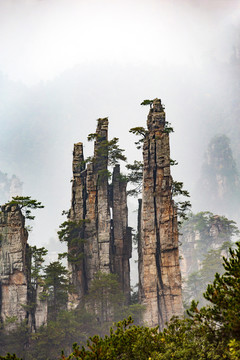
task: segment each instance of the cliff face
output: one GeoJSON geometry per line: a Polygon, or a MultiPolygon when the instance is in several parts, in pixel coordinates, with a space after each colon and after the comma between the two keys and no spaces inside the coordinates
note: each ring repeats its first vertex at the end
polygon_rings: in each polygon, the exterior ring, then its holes
{"type": "Polygon", "coordinates": [[[27,313],[23,306],[28,304],[28,282],[27,259],[27,242],[28,234],[24,227],[25,220],[19,209],[14,206],[7,206],[2,208],[0,215],[0,287],[1,291],[0,296],[0,308],[1,320],[4,321],[9,317],[16,317],[19,321],[23,320],[27,317],[27,313]]]}
{"type": "Polygon", "coordinates": [[[26,320],[33,332],[47,321],[47,306],[46,301],[41,301],[39,297],[41,290],[39,287],[35,292],[31,284],[31,257],[28,244],[27,245],[28,233],[25,227],[25,219],[20,210],[16,205],[7,205],[1,207],[0,218],[0,321],[5,322],[9,317],[17,321],[4,325],[9,329],[14,328],[18,322],[26,320]],[[37,304],[34,306],[31,304],[37,304]]]}
{"type": "Polygon", "coordinates": [[[170,174],[170,159],[169,136],[165,130],[165,113],[160,100],[155,99],[149,113],[147,123],[148,131],[144,140],[143,153],[144,166],[143,169],[143,189],[141,210],[140,217],[139,262],[139,284],[140,300],[146,307],[146,311],[144,315],[144,320],[151,326],[159,325],[162,330],[165,323],[174,315],[181,315],[183,311],[181,289],[181,278],[179,261],[177,216],[172,197],[172,178],[170,174]]]}
{"type": "Polygon", "coordinates": [[[128,299],[130,295],[130,268],[129,259],[131,258],[132,250],[132,238],[131,229],[128,225],[128,219],[127,196],[126,189],[127,183],[121,179],[120,166],[116,165],[113,171],[112,183],[111,188],[111,206],[112,210],[111,229],[111,254],[112,272],[113,272],[119,275],[119,279],[122,285],[122,288],[128,299]]]}
{"type": "Polygon", "coordinates": [[[91,162],[85,168],[83,153],[83,145],[80,143],[74,145],[73,160],[72,206],[71,206],[69,219],[74,222],[82,221],[82,227],[79,235],[82,239],[81,247],[82,256],[82,260],[76,264],[69,263],[70,270],[72,271],[72,282],[77,291],[70,300],[74,302],[76,306],[82,298],[87,292],[91,282],[97,272],[112,273],[117,273],[127,298],[129,297],[130,289],[129,259],[131,256],[131,232],[127,222],[127,212],[126,183],[121,180],[119,164],[114,168],[113,175],[113,181],[111,185],[108,182],[108,157],[107,153],[108,131],[108,119],[99,119],[96,134],[96,138],[94,146],[94,156],[91,162]]]}
{"type": "MultiPolygon", "coordinates": [[[[73,163],[72,167],[73,169],[72,192],[72,200],[69,218],[70,221],[77,222],[82,221],[86,216],[86,173],[84,160],[83,153],[83,143],[78,143],[74,145],[73,158],[73,163]]],[[[68,262],[69,269],[71,274],[71,280],[77,292],[70,295],[70,304],[76,307],[79,301],[85,293],[87,289],[87,284],[85,270],[85,258],[83,257],[78,263],[74,263],[68,262]]],[[[80,242],[77,247],[80,247],[80,252],[83,253],[84,251],[84,243],[80,242]]],[[[78,236],[83,239],[84,235],[84,224],[78,236]]],[[[68,243],[68,251],[70,252],[73,250],[68,243]]]]}

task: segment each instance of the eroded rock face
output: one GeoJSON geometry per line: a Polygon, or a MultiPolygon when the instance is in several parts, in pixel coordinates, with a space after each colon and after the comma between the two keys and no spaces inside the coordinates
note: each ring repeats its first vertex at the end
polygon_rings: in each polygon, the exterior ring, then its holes
{"type": "Polygon", "coordinates": [[[45,325],[47,324],[47,320],[48,310],[47,301],[41,299],[41,294],[43,290],[44,289],[40,286],[37,287],[36,296],[36,307],[34,315],[34,326],[33,330],[35,330],[39,328],[40,326],[45,325]]]}
{"type": "Polygon", "coordinates": [[[47,304],[46,300],[40,300],[40,296],[41,288],[33,289],[31,282],[31,258],[30,249],[27,243],[28,237],[28,233],[25,227],[25,219],[17,205],[6,205],[1,207],[0,218],[0,320],[5,323],[5,328],[8,330],[12,329],[21,321],[26,320],[31,330],[34,331],[39,327],[47,322],[47,304]],[[9,322],[8,319],[15,320],[9,322]]]}
{"type": "Polygon", "coordinates": [[[25,220],[19,209],[15,206],[7,206],[2,208],[0,215],[0,283],[1,291],[0,306],[1,318],[3,322],[9,317],[13,318],[14,317],[19,321],[23,320],[27,317],[27,313],[24,307],[28,301],[28,273],[26,264],[27,262],[27,241],[28,235],[26,230],[24,227],[25,220]]]}
{"type": "Polygon", "coordinates": [[[112,234],[111,240],[112,262],[112,272],[113,272],[119,275],[119,279],[122,285],[122,291],[126,294],[128,299],[130,294],[130,268],[129,259],[131,258],[132,250],[132,238],[131,229],[128,225],[128,219],[127,196],[126,188],[127,184],[126,181],[121,178],[120,170],[120,166],[116,165],[113,171],[113,174],[111,190],[112,224],[111,228],[112,234]]]}
{"type": "Polygon", "coordinates": [[[169,136],[165,130],[165,113],[160,100],[155,99],[149,113],[147,121],[148,131],[144,140],[143,153],[144,166],[143,171],[143,190],[140,216],[139,263],[139,282],[140,302],[147,307],[143,318],[149,326],[154,326],[159,325],[162,330],[164,325],[174,315],[181,315],[183,312],[181,288],[181,277],[179,263],[177,215],[172,196],[172,178],[170,174],[170,159],[169,136]]]}
{"type": "Polygon", "coordinates": [[[117,165],[114,170],[113,177],[113,183],[109,186],[108,179],[108,160],[106,148],[106,143],[108,140],[108,119],[99,119],[96,134],[96,139],[94,145],[94,156],[92,161],[85,168],[82,143],[75,144],[73,155],[73,170],[72,203],[69,219],[76,222],[83,220],[83,225],[79,236],[83,239],[81,252],[83,253],[82,260],[75,264],[69,263],[69,267],[72,273],[72,282],[76,289],[76,293],[70,296],[70,306],[76,306],[87,292],[91,282],[97,272],[112,273],[118,274],[122,287],[128,299],[130,294],[130,282],[129,259],[131,256],[131,230],[128,226],[127,219],[126,183],[120,179],[120,167],[117,165]]]}
{"type": "MultiPolygon", "coordinates": [[[[72,170],[73,168],[72,193],[72,201],[69,218],[70,221],[79,222],[86,218],[86,199],[87,195],[86,188],[86,172],[84,159],[83,154],[83,143],[78,143],[74,144],[73,159],[72,170]]],[[[87,289],[87,283],[85,271],[85,256],[77,263],[68,262],[69,269],[71,274],[71,279],[72,283],[76,290],[76,292],[69,295],[69,307],[76,307],[84,294],[86,293],[87,289]]],[[[84,226],[80,233],[79,237],[83,239],[85,235],[85,231],[84,226]]],[[[81,246],[81,252],[84,253],[84,242],[78,245],[81,246]]],[[[67,250],[72,251],[71,245],[67,250]]]]}

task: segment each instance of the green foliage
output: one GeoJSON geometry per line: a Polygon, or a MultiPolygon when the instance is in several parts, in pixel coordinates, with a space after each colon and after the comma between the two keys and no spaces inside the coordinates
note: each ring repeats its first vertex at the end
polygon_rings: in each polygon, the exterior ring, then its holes
{"type": "Polygon", "coordinates": [[[101,157],[101,150],[104,154],[104,147],[106,147],[108,158],[108,165],[110,166],[114,166],[119,163],[120,159],[122,161],[126,161],[126,156],[122,153],[126,150],[119,148],[119,147],[118,143],[119,139],[115,137],[112,140],[104,142],[101,145],[101,146],[97,155],[100,155],[101,157]]]}
{"type": "MultiPolygon", "coordinates": [[[[88,141],[91,141],[96,140],[97,144],[96,150],[94,156],[87,159],[88,162],[95,162],[101,160],[107,160],[107,164],[110,166],[114,166],[120,162],[118,161],[126,161],[126,156],[122,153],[126,150],[119,148],[118,141],[119,143],[119,138],[115,137],[109,141],[101,136],[100,134],[96,133],[92,133],[88,135],[88,141]]],[[[98,121],[100,120],[102,119],[98,119],[98,121]]]]}
{"type": "MultiPolygon", "coordinates": [[[[158,332],[158,327],[150,328],[144,326],[134,325],[131,317],[115,324],[115,329],[110,328],[110,334],[103,337],[98,335],[92,336],[85,342],[87,336],[93,329],[94,321],[82,308],[71,312],[61,312],[55,321],[50,321],[47,327],[41,327],[37,333],[33,334],[23,358],[27,360],[39,359],[37,360],[57,359],[62,348],[63,350],[61,360],[115,360],[119,359],[132,360],[168,360],[172,359],[191,360],[235,360],[239,359],[240,349],[240,243],[237,243],[237,248],[230,251],[229,259],[224,258],[224,265],[225,273],[221,276],[217,273],[213,284],[209,285],[204,296],[212,305],[198,309],[198,305],[194,300],[187,312],[189,318],[173,318],[162,332],[158,332]],[[70,350],[70,343],[74,338],[73,351],[70,350]],[[71,352],[69,356],[63,354],[71,352]]],[[[106,277],[99,274],[95,282],[99,284],[99,280],[106,280],[106,277]]],[[[95,330],[99,332],[98,326],[95,321],[95,330]]],[[[97,285],[94,293],[96,297],[98,286],[97,285]]],[[[18,356],[24,348],[22,344],[21,351],[17,352],[18,356]]],[[[14,345],[13,337],[9,345],[14,345]]],[[[9,354],[7,359],[13,359],[9,354]]],[[[109,278],[110,282],[116,279],[109,278]]],[[[16,331],[14,339],[16,340],[16,331]]]]}
{"type": "Polygon", "coordinates": [[[188,191],[183,189],[183,182],[181,182],[173,181],[172,186],[172,195],[175,196],[182,195],[187,197],[191,197],[190,196],[188,191]]]}
{"type": "Polygon", "coordinates": [[[117,310],[121,307],[124,302],[124,296],[119,284],[118,280],[117,275],[98,272],[95,276],[91,284],[87,298],[87,302],[92,305],[91,307],[97,315],[99,320],[100,324],[111,321],[113,317],[117,310]]]}
{"type": "Polygon", "coordinates": [[[85,224],[89,222],[89,220],[81,220],[77,222],[68,220],[64,222],[59,226],[60,230],[56,233],[58,233],[59,240],[62,242],[66,242],[68,246],[68,252],[63,253],[59,255],[59,259],[65,258],[66,257],[70,263],[79,263],[83,258],[84,253],[83,251],[84,241],[83,236],[84,228],[85,224]]]}
{"type": "Polygon", "coordinates": [[[228,346],[229,353],[228,354],[230,360],[239,360],[240,358],[240,341],[238,341],[235,339],[231,340],[230,339],[228,346]]]}
{"type": "Polygon", "coordinates": [[[213,360],[228,359],[232,360],[239,359],[240,349],[240,313],[239,309],[240,305],[240,292],[239,288],[240,276],[240,243],[238,243],[238,250],[230,250],[230,258],[224,260],[225,275],[220,276],[217,274],[213,284],[208,286],[205,296],[212,304],[212,307],[204,307],[198,310],[198,304],[193,301],[188,312],[189,318],[183,319],[173,318],[162,332],[158,332],[157,328],[150,329],[147,327],[136,326],[132,325],[132,319],[124,320],[116,324],[116,330],[110,329],[110,335],[106,336],[102,338],[98,336],[91,337],[87,343],[87,347],[80,347],[75,344],[73,346],[73,352],[67,357],[62,353],[62,360],[107,359],[144,359],[167,360],[174,359],[193,360],[206,359],[213,360]]]}
{"type": "Polygon", "coordinates": [[[43,247],[39,248],[35,247],[37,246],[32,246],[30,247],[31,261],[31,283],[34,288],[36,288],[38,283],[41,282],[42,282],[43,264],[45,260],[44,259],[48,252],[48,250],[43,247]]]}
{"type": "Polygon", "coordinates": [[[145,99],[147,100],[143,100],[141,104],[141,105],[145,106],[150,105],[150,108],[152,108],[152,105],[154,100],[149,100],[145,99]]]}
{"type": "Polygon", "coordinates": [[[143,310],[143,306],[135,303],[129,306],[125,305],[125,298],[115,275],[98,273],[89,292],[89,294],[82,302],[83,305],[74,310],[68,311],[60,310],[55,317],[51,316],[47,324],[37,329],[35,333],[23,332],[26,339],[24,344],[28,344],[26,354],[22,342],[18,344],[18,340],[14,334],[17,334],[19,330],[15,329],[12,333],[10,342],[9,334],[5,334],[5,338],[0,334],[0,349],[2,339],[5,344],[2,349],[5,353],[14,349],[18,356],[24,354],[24,360],[57,360],[62,349],[65,353],[70,353],[72,344],[76,342],[81,345],[85,345],[88,338],[96,333],[104,335],[113,321],[117,321],[121,318],[131,315],[140,323],[143,310]],[[102,313],[104,317],[103,322],[101,320],[102,313]],[[82,306],[86,303],[85,308],[82,306]]]}
{"type": "Polygon", "coordinates": [[[0,356],[0,360],[23,360],[21,359],[17,358],[15,354],[11,355],[9,352],[6,356],[0,356]]]}
{"type": "Polygon", "coordinates": [[[5,206],[10,205],[15,205],[21,210],[23,210],[23,213],[26,219],[33,220],[34,220],[35,216],[32,216],[31,211],[32,210],[38,209],[40,208],[44,208],[44,207],[41,203],[34,199],[30,199],[32,198],[29,196],[24,197],[22,196],[15,196],[17,197],[12,197],[12,200],[4,205],[5,206]]]}
{"type": "Polygon", "coordinates": [[[14,352],[25,360],[56,360],[60,358],[61,349],[69,353],[74,342],[78,342],[80,344],[84,344],[89,336],[93,335],[96,331],[99,332],[99,326],[94,316],[90,314],[83,308],[70,311],[61,311],[55,320],[50,320],[46,325],[42,326],[35,332],[31,333],[25,322],[19,324],[17,328],[7,333],[0,333],[0,355],[6,354],[8,352],[14,352]]]}
{"type": "Polygon", "coordinates": [[[59,311],[65,309],[66,309],[68,296],[68,292],[72,290],[72,288],[69,284],[68,275],[68,270],[58,261],[56,261],[51,263],[45,267],[44,284],[44,290],[47,295],[48,303],[48,318],[55,320],[59,311]]]}
{"type": "MultiPolygon", "coordinates": [[[[178,217],[178,218],[182,219],[177,223],[180,225],[181,225],[183,220],[187,220],[189,211],[191,207],[191,205],[190,201],[183,201],[177,200],[179,201],[175,201],[175,206],[177,207],[178,217]]],[[[172,196],[174,197],[179,196],[190,197],[190,195],[188,191],[183,189],[183,182],[181,182],[173,181],[172,186],[172,196]]]]}
{"type": "MultiPolygon", "coordinates": [[[[101,136],[101,135],[97,133],[93,133],[88,135],[88,141],[96,140],[95,155],[86,159],[86,162],[91,162],[95,164],[98,168],[98,183],[99,185],[103,182],[107,181],[112,176],[111,172],[107,168],[108,165],[113,167],[119,163],[119,161],[126,161],[127,159],[123,153],[125,150],[120,148],[118,144],[119,138],[115,137],[109,141],[101,136]]],[[[102,119],[98,119],[98,121],[100,120],[102,119]]]]}
{"type": "Polygon", "coordinates": [[[40,360],[53,359],[59,359],[61,351],[62,350],[70,352],[73,343],[76,342],[84,344],[89,336],[93,335],[95,331],[98,331],[98,325],[95,318],[84,309],[80,308],[72,311],[61,311],[58,315],[56,319],[48,322],[47,326],[41,326],[36,333],[32,334],[30,347],[28,350],[28,358],[25,360],[31,360],[36,359],[40,360]]]}
{"type": "Polygon", "coordinates": [[[181,231],[183,235],[182,239],[183,243],[183,247],[188,246],[188,243],[183,240],[187,238],[188,234],[198,231],[200,235],[200,237],[196,245],[196,251],[199,260],[202,261],[202,256],[214,245],[222,246],[224,242],[231,242],[232,238],[239,235],[239,230],[234,221],[228,219],[224,216],[219,216],[207,211],[205,212],[200,212],[196,214],[190,213],[188,220],[184,222],[181,231]],[[211,236],[211,229],[214,225],[218,231],[218,237],[211,236]]]}
{"type": "Polygon", "coordinates": [[[97,181],[99,186],[102,182],[107,182],[109,178],[110,179],[112,175],[112,173],[107,169],[101,169],[99,170],[98,171],[98,179],[97,181]]]}
{"type": "Polygon", "coordinates": [[[158,330],[157,328],[150,329],[146,327],[141,327],[132,325],[133,321],[130,316],[128,320],[124,320],[116,324],[116,330],[110,329],[110,335],[103,338],[97,336],[91,337],[87,343],[88,350],[84,347],[80,348],[77,344],[73,344],[73,352],[67,357],[62,353],[62,360],[68,360],[73,359],[77,360],[84,359],[97,359],[101,360],[120,359],[140,359],[149,359],[153,352],[158,349],[159,345],[157,341],[159,337],[158,330]]]}
{"type": "Polygon", "coordinates": [[[191,271],[189,274],[184,287],[184,298],[186,303],[189,304],[192,299],[197,299],[203,306],[206,302],[202,296],[202,295],[208,284],[213,281],[216,272],[222,274],[224,270],[222,266],[223,261],[222,256],[229,256],[229,249],[234,246],[232,239],[239,235],[239,231],[234,221],[230,220],[223,216],[214,215],[210,212],[201,212],[197,214],[190,214],[189,219],[183,223],[181,230],[182,234],[181,240],[182,246],[182,253],[193,259],[191,265],[191,271]],[[197,240],[194,242],[189,242],[190,239],[194,240],[197,235],[197,240]]]}
{"type": "MultiPolygon", "coordinates": [[[[13,353],[13,352],[20,358],[25,358],[26,350],[29,344],[30,336],[30,330],[27,324],[27,323],[26,319],[20,323],[16,323],[14,327],[12,328],[10,327],[8,331],[4,331],[4,328],[0,330],[0,356],[2,356],[7,353],[13,353]]],[[[6,358],[7,359],[11,359],[13,360],[15,355],[11,355],[12,359],[9,354],[6,358]]],[[[4,356],[3,359],[5,359],[4,356]]],[[[17,357],[16,360],[18,359],[17,357]]]]}
{"type": "Polygon", "coordinates": [[[127,182],[135,186],[134,187],[130,190],[128,190],[127,194],[131,196],[137,196],[141,193],[142,189],[143,169],[143,163],[144,162],[135,160],[133,164],[127,164],[126,167],[130,172],[128,174],[126,178],[127,182]]]}
{"type": "Polygon", "coordinates": [[[229,254],[229,249],[224,248],[227,243],[229,248],[233,244],[229,242],[223,244],[223,246],[217,249],[212,249],[207,252],[203,257],[200,270],[193,272],[189,275],[183,292],[186,305],[190,304],[193,299],[198,300],[201,306],[206,305],[206,300],[204,301],[203,295],[202,295],[209,283],[213,281],[216,273],[222,274],[224,270],[222,264],[223,260],[222,253],[223,249],[226,254],[229,254]]]}
{"type": "Polygon", "coordinates": [[[140,136],[140,139],[139,140],[135,142],[135,144],[137,148],[137,149],[141,149],[143,145],[144,140],[146,136],[148,133],[148,131],[143,127],[134,127],[129,130],[129,132],[137,136],[140,136]]]}
{"type": "Polygon", "coordinates": [[[173,166],[178,165],[178,162],[176,160],[170,159],[170,165],[173,166]]]}
{"type": "Polygon", "coordinates": [[[122,290],[116,274],[110,274],[98,272],[95,276],[92,282],[87,296],[86,297],[86,303],[89,310],[91,312],[97,317],[98,322],[101,327],[101,333],[105,334],[108,328],[112,323],[114,321],[118,321],[124,317],[133,316],[137,323],[141,323],[143,311],[145,310],[144,306],[134,303],[127,305],[127,300],[122,290]]]}
{"type": "Polygon", "coordinates": [[[237,250],[230,249],[230,255],[229,259],[223,257],[225,273],[221,276],[217,273],[213,284],[208,284],[207,290],[204,294],[204,297],[213,304],[211,312],[214,322],[222,324],[221,330],[222,336],[233,338],[239,341],[240,339],[240,291],[240,242],[237,242],[237,250]]]}
{"type": "Polygon", "coordinates": [[[170,123],[166,121],[165,124],[163,132],[169,134],[173,132],[174,132],[174,130],[170,123]]]}
{"type": "Polygon", "coordinates": [[[71,245],[73,240],[73,244],[77,238],[78,239],[80,235],[83,230],[83,225],[84,227],[85,220],[80,220],[79,222],[67,220],[68,221],[63,222],[59,227],[61,229],[57,232],[59,239],[61,242],[65,242],[69,245],[71,245]]]}

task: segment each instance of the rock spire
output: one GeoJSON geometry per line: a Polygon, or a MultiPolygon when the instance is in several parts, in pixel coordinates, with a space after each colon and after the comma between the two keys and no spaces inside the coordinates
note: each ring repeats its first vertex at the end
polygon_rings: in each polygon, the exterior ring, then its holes
{"type": "Polygon", "coordinates": [[[34,292],[31,283],[31,252],[27,242],[28,238],[28,233],[25,227],[25,218],[17,205],[9,204],[1,206],[0,217],[0,320],[7,329],[12,329],[21,321],[26,320],[33,332],[47,321],[47,302],[40,300],[40,287],[37,293],[34,292]],[[8,318],[16,321],[8,323],[10,324],[5,323],[8,318]],[[34,309],[31,305],[35,304],[34,309]]]}
{"type": "Polygon", "coordinates": [[[140,300],[146,307],[144,319],[150,327],[158,325],[162,329],[167,321],[174,315],[181,315],[183,311],[181,289],[181,278],[179,262],[177,212],[172,199],[172,178],[170,172],[170,157],[169,136],[165,118],[165,113],[160,99],[155,99],[149,113],[147,121],[147,129],[143,147],[143,188],[141,208],[139,212],[139,284],[140,300]]]}
{"type": "Polygon", "coordinates": [[[79,236],[83,239],[81,246],[82,260],[76,264],[68,263],[72,274],[72,282],[76,289],[76,293],[72,295],[73,306],[76,306],[87,292],[92,280],[97,272],[112,273],[117,274],[127,299],[130,297],[130,281],[129,260],[131,256],[131,230],[128,226],[127,211],[126,183],[122,178],[120,174],[120,166],[116,165],[113,170],[112,184],[109,184],[108,175],[108,153],[107,149],[108,139],[108,118],[98,119],[97,129],[95,134],[94,151],[94,155],[90,163],[86,166],[84,160],[82,143],[74,144],[73,161],[72,202],[70,211],[69,220],[75,222],[82,221],[83,225],[79,236]]]}
{"type": "Polygon", "coordinates": [[[7,205],[9,206],[3,206],[0,215],[0,307],[1,319],[3,322],[8,318],[16,317],[19,321],[23,320],[27,317],[27,313],[23,306],[28,304],[28,282],[27,253],[27,242],[28,234],[24,227],[25,220],[19,209],[15,206],[7,205]]]}

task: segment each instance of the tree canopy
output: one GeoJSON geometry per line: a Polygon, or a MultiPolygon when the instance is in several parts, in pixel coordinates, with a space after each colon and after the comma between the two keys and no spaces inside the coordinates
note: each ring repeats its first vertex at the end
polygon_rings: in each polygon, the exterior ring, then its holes
{"type": "Polygon", "coordinates": [[[173,318],[162,332],[158,332],[158,328],[150,328],[143,326],[134,326],[131,318],[117,323],[115,332],[111,327],[109,335],[102,338],[98,336],[91,337],[87,343],[87,349],[85,346],[81,348],[75,344],[73,346],[73,352],[67,357],[62,353],[62,360],[104,359],[135,359],[144,360],[148,359],[163,360],[177,359],[190,360],[197,360],[201,359],[218,360],[223,359],[236,360],[240,358],[240,292],[239,288],[240,278],[240,244],[238,241],[236,250],[230,250],[230,259],[224,259],[224,265],[225,273],[221,276],[217,273],[213,284],[209,285],[204,295],[212,305],[198,309],[197,303],[193,301],[189,310],[187,319],[173,318]]]}
{"type": "Polygon", "coordinates": [[[12,200],[6,203],[5,206],[10,205],[14,205],[18,206],[19,209],[22,210],[24,215],[26,219],[33,220],[34,220],[35,216],[32,215],[31,211],[37,209],[44,208],[44,207],[41,202],[37,201],[38,200],[33,199],[32,200],[30,196],[15,196],[17,197],[12,197],[12,200]]]}

